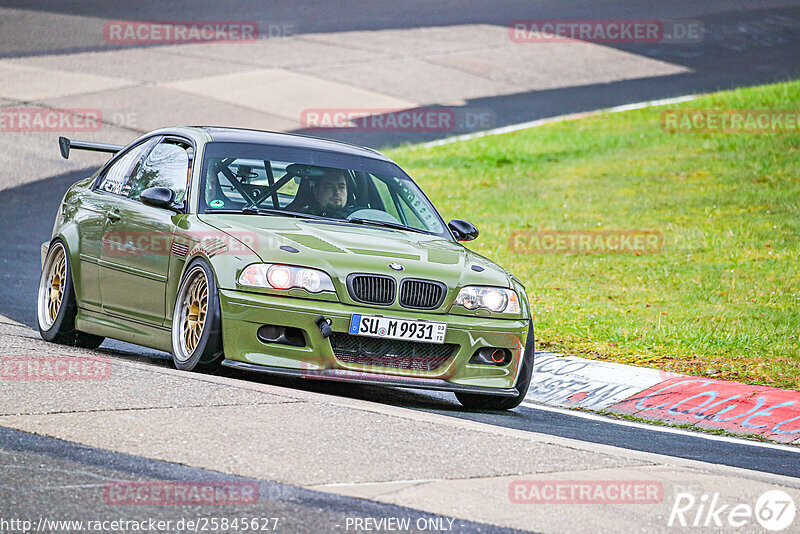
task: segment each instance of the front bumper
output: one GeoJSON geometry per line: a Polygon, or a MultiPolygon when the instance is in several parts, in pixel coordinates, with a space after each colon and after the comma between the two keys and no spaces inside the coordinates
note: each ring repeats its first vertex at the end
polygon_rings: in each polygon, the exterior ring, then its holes
{"type": "Polygon", "coordinates": [[[510,396],[518,394],[514,388],[520,371],[528,330],[528,319],[502,319],[440,314],[422,314],[411,311],[387,310],[375,307],[346,305],[336,302],[320,301],[227,290],[219,290],[226,365],[242,369],[292,375],[312,379],[342,380],[352,382],[510,396]],[[408,369],[342,361],[336,357],[329,339],[324,338],[314,321],[321,315],[330,320],[333,332],[348,334],[351,316],[355,313],[411,319],[423,319],[448,323],[445,342],[455,346],[454,351],[442,365],[432,370],[408,369]],[[303,331],[305,346],[299,347],[275,343],[263,343],[257,336],[258,329],[264,324],[298,328],[303,331]],[[504,366],[468,364],[476,350],[484,347],[506,348],[512,352],[511,362],[504,366]]]}

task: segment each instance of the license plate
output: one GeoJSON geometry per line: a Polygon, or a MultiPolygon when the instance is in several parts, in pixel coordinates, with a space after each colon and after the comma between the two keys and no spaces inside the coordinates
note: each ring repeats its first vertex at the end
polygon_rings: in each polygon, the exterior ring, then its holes
{"type": "Polygon", "coordinates": [[[443,344],[445,337],[447,323],[418,320],[411,320],[356,314],[352,314],[349,334],[388,339],[393,339],[443,344]]]}

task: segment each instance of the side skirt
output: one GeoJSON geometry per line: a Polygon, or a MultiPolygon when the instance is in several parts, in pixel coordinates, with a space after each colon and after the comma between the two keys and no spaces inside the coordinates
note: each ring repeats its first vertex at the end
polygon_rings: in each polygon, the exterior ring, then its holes
{"type": "Polygon", "coordinates": [[[171,333],[169,329],[159,326],[148,325],[95,312],[79,308],[75,323],[76,329],[80,331],[123,341],[168,352],[172,351],[171,340],[171,333]]]}

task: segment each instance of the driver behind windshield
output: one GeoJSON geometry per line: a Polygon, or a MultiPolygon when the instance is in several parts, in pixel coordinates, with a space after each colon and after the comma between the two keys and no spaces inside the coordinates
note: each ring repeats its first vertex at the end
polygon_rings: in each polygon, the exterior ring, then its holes
{"type": "Polygon", "coordinates": [[[308,213],[333,218],[346,218],[347,214],[351,211],[347,206],[348,194],[348,183],[343,171],[336,169],[327,169],[321,177],[311,179],[310,183],[311,187],[312,199],[307,209],[308,213]]]}

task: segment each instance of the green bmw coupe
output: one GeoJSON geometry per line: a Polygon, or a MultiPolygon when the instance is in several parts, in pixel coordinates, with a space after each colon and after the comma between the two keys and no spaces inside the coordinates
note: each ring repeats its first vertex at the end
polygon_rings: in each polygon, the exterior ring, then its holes
{"type": "Polygon", "coordinates": [[[528,300],[523,285],[512,274],[458,243],[476,238],[479,230],[464,220],[445,222],[414,181],[395,163],[376,151],[343,143],[302,136],[232,128],[178,127],[149,132],[126,147],[59,139],[65,159],[73,148],[114,154],[101,169],[69,188],[58,210],[51,240],[42,245],[42,272],[37,301],[38,328],[46,341],[96,348],[107,337],[171,352],[175,366],[182,370],[213,369],[221,365],[239,369],[308,378],[452,391],[464,406],[475,409],[508,409],[518,406],[529,388],[534,359],[534,336],[528,300]]]}

